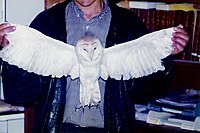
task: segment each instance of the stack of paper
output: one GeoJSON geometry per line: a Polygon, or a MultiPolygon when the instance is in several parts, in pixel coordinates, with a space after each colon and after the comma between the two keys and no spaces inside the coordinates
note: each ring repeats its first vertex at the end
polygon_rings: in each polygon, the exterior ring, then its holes
{"type": "Polygon", "coordinates": [[[147,109],[157,111],[163,111],[177,114],[185,116],[195,117],[200,116],[200,91],[198,90],[189,89],[185,91],[178,92],[171,94],[170,95],[163,98],[160,98],[154,101],[149,102],[147,108],[147,109]]]}
{"type": "Polygon", "coordinates": [[[158,112],[150,110],[147,116],[147,123],[149,123],[159,125],[166,125],[176,127],[178,127],[182,129],[197,131],[200,131],[200,125],[199,127],[200,120],[200,116],[197,117],[192,119],[188,120],[188,118],[178,118],[180,117],[175,114],[166,112],[158,112]]]}
{"type": "Polygon", "coordinates": [[[0,101],[0,113],[11,111],[17,111],[17,108],[16,107],[6,103],[1,100],[0,101]]]}
{"type": "Polygon", "coordinates": [[[146,107],[148,106],[141,104],[135,104],[135,111],[136,109],[135,116],[136,120],[145,121],[146,123],[148,112],[149,114],[149,109],[148,111],[146,107]]]}
{"type": "Polygon", "coordinates": [[[147,122],[153,124],[162,125],[166,125],[178,127],[189,130],[195,130],[200,131],[200,126],[198,126],[200,121],[200,91],[198,90],[189,89],[189,90],[184,91],[176,93],[174,93],[166,97],[158,99],[152,102],[148,102],[147,109],[150,110],[147,116],[147,122]]]}

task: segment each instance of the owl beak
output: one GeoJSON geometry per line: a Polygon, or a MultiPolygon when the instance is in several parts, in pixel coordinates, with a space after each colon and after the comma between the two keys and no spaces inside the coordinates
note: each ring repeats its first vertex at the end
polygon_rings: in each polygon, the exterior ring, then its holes
{"type": "Polygon", "coordinates": [[[94,52],[90,52],[89,55],[90,60],[92,61],[93,60],[94,52]]]}
{"type": "Polygon", "coordinates": [[[92,62],[93,59],[93,55],[92,53],[89,57],[92,62]]]}

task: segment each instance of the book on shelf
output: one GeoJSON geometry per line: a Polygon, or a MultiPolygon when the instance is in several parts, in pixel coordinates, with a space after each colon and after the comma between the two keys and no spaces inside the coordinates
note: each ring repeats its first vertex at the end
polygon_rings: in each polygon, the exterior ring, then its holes
{"type": "Polygon", "coordinates": [[[157,4],[163,4],[160,2],[154,2],[140,1],[129,1],[129,7],[131,8],[146,9],[155,9],[157,4]]]}
{"type": "Polygon", "coordinates": [[[199,61],[200,55],[200,44],[199,40],[200,32],[200,11],[196,11],[195,13],[196,15],[195,19],[196,19],[195,27],[194,36],[193,44],[192,53],[191,52],[192,56],[192,60],[197,61],[199,61]]]}
{"type": "Polygon", "coordinates": [[[181,3],[167,4],[163,3],[161,4],[156,4],[156,10],[167,10],[165,11],[174,10],[179,10],[188,11],[192,11],[196,9],[193,7],[193,4],[185,3],[181,3]]]}
{"type": "Polygon", "coordinates": [[[193,41],[192,37],[193,39],[194,23],[194,18],[195,16],[194,11],[187,11],[189,12],[184,12],[185,19],[182,20],[183,24],[182,22],[184,28],[188,34],[189,36],[189,40],[187,46],[184,51],[185,55],[186,56],[182,59],[189,60],[191,60],[191,56],[193,41]]]}
{"type": "Polygon", "coordinates": [[[153,32],[155,28],[154,26],[155,22],[155,18],[156,10],[154,9],[150,10],[149,8],[149,16],[146,17],[149,17],[149,27],[148,28],[150,32],[153,32]]]}
{"type": "Polygon", "coordinates": [[[198,53],[197,58],[198,56],[198,60],[200,63],[200,32],[199,30],[198,43],[198,53]]]}

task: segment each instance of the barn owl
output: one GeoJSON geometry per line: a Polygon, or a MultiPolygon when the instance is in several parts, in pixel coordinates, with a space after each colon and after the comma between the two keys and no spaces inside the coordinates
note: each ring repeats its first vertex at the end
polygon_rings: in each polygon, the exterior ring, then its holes
{"type": "Polygon", "coordinates": [[[109,77],[119,80],[121,79],[126,80],[132,78],[136,78],[149,75],[160,70],[164,70],[164,66],[162,64],[162,59],[171,54],[173,47],[171,39],[173,31],[174,33],[173,27],[166,29],[164,29],[147,34],[137,39],[123,43],[107,48],[103,48],[99,39],[93,35],[88,35],[79,39],[75,47],[55,39],[51,38],[32,28],[25,26],[16,24],[16,30],[13,32],[8,34],[7,37],[10,43],[0,51],[0,56],[4,62],[5,61],[12,65],[15,65],[29,72],[35,73],[39,75],[56,77],[69,76],[73,79],[80,78],[80,104],[82,107],[96,105],[101,101],[101,97],[99,89],[98,79],[101,78],[105,80],[109,77]]]}

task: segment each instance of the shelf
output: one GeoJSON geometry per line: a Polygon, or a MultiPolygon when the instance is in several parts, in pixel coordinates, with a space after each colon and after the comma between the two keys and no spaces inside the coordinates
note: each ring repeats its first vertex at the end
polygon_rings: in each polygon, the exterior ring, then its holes
{"type": "Polygon", "coordinates": [[[156,2],[160,2],[173,3],[195,3],[200,4],[200,0],[186,0],[188,1],[184,0],[145,0],[147,1],[156,2]]]}
{"type": "Polygon", "coordinates": [[[185,66],[198,68],[200,71],[200,62],[196,61],[184,60],[174,60],[174,64],[180,66],[185,66]]]}

